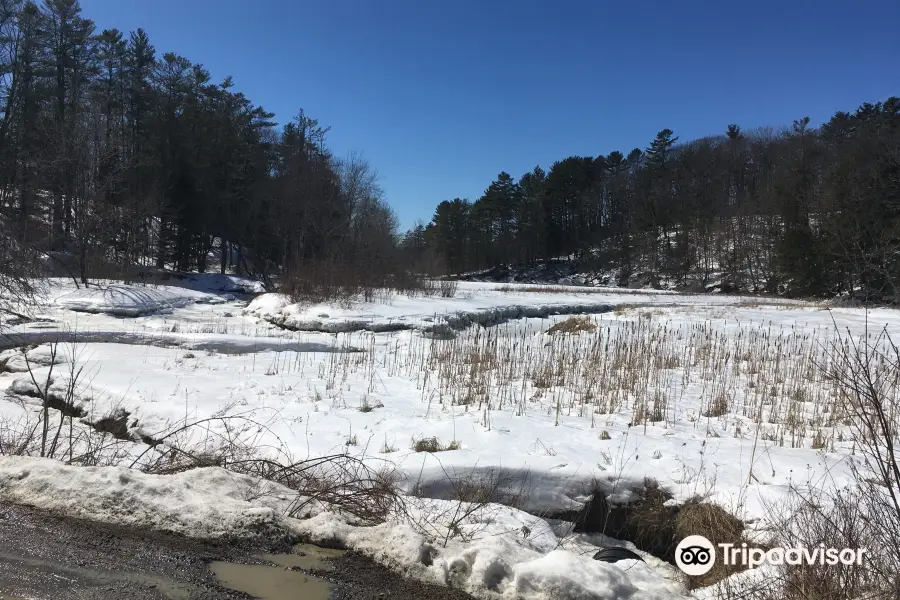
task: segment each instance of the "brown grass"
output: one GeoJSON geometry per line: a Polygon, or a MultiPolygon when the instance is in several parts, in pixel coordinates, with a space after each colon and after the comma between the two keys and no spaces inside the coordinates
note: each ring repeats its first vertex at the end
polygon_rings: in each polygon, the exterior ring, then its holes
{"type": "MultiPolygon", "coordinates": [[[[674,522],[675,538],[676,542],[681,540],[690,535],[702,535],[712,542],[715,547],[722,543],[732,543],[739,546],[743,541],[743,523],[726,510],[716,504],[695,500],[691,500],[680,507],[674,522]]],[[[726,566],[722,564],[721,557],[717,557],[715,565],[707,574],[697,577],[689,577],[687,582],[690,589],[712,585],[743,568],[730,565],[726,566]]]]}
{"type": "Polygon", "coordinates": [[[570,334],[596,331],[597,325],[590,317],[584,316],[575,316],[556,323],[548,329],[547,333],[552,334],[559,333],[570,334]]]}
{"type": "Polygon", "coordinates": [[[411,448],[416,452],[423,452],[434,453],[446,451],[458,450],[461,446],[460,442],[455,440],[445,444],[442,441],[435,437],[427,437],[413,440],[411,448]]]}

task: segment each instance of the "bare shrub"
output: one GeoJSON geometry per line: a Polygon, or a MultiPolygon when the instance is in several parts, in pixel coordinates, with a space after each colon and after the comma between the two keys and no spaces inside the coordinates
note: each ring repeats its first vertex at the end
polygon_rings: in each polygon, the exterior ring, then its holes
{"type": "Polygon", "coordinates": [[[35,278],[38,272],[36,254],[28,247],[20,243],[7,227],[5,220],[0,219],[0,312],[25,320],[29,319],[27,314],[34,305],[39,284],[35,278]]]}
{"type": "MultiPolygon", "coordinates": [[[[583,294],[610,294],[633,295],[645,294],[644,290],[633,290],[620,288],[580,286],[571,286],[551,285],[503,285],[492,288],[492,291],[496,291],[504,293],[536,293],[559,294],[570,294],[574,293],[583,294]]],[[[674,291],[668,293],[681,295],[683,293],[674,291]]]]}
{"type": "Polygon", "coordinates": [[[400,494],[398,486],[399,474],[392,466],[388,465],[381,469],[370,467],[362,458],[339,454],[287,464],[266,460],[254,459],[231,464],[229,469],[278,483],[296,491],[298,495],[287,513],[294,517],[307,517],[316,509],[326,508],[352,517],[357,523],[370,525],[384,522],[394,510],[399,510],[400,494]]]}
{"type": "Polygon", "coordinates": [[[476,469],[461,475],[450,473],[441,465],[444,475],[442,486],[450,485],[451,500],[435,500],[423,496],[421,483],[417,482],[410,497],[406,499],[403,509],[405,519],[420,533],[446,547],[450,540],[457,539],[466,542],[471,542],[480,536],[503,506],[519,507],[528,478],[527,472],[496,470],[480,471],[476,469]]]}
{"type": "Polygon", "coordinates": [[[451,298],[455,297],[457,292],[458,286],[458,280],[442,279],[439,284],[441,298],[451,298]]]}
{"type": "Polygon", "coordinates": [[[527,473],[520,471],[506,471],[498,470],[478,471],[474,469],[471,472],[460,477],[449,478],[453,491],[453,499],[463,502],[478,504],[499,504],[512,507],[520,507],[524,486],[527,479],[527,473]]]}
{"type": "Polygon", "coordinates": [[[32,354],[35,348],[21,348],[18,353],[26,367],[28,378],[15,395],[10,395],[9,399],[19,404],[23,411],[21,417],[4,419],[0,425],[0,455],[37,456],[62,460],[69,464],[88,466],[105,466],[118,464],[127,459],[132,440],[115,426],[116,419],[111,415],[92,422],[88,420],[88,413],[76,403],[87,385],[83,380],[83,366],[78,364],[78,346],[72,342],[67,356],[62,356],[60,343],[47,345],[48,355],[32,354]],[[48,367],[46,376],[39,377],[34,371],[37,366],[48,367]],[[40,406],[38,412],[32,411],[29,398],[37,398],[40,406]],[[58,365],[67,364],[65,372],[59,372],[58,365]]]}
{"type": "Polygon", "coordinates": [[[793,519],[811,514],[815,517],[803,528],[797,528],[799,533],[841,543],[832,547],[865,547],[869,551],[865,568],[846,573],[824,575],[814,574],[821,585],[826,585],[842,598],[876,597],[900,599],[900,582],[896,575],[900,570],[900,473],[900,409],[897,402],[900,383],[900,350],[884,328],[873,338],[854,339],[850,334],[838,336],[832,343],[821,367],[831,380],[837,383],[840,395],[849,414],[854,446],[860,453],[850,463],[857,489],[831,492],[826,498],[800,494],[801,503],[793,519]]]}
{"type": "Polygon", "coordinates": [[[439,294],[439,286],[438,282],[432,279],[424,279],[417,290],[410,290],[407,295],[414,296],[420,294],[425,297],[433,297],[439,294]]]}
{"type": "Polygon", "coordinates": [[[876,598],[893,599],[900,598],[900,582],[896,580],[897,564],[893,549],[880,547],[879,526],[870,520],[871,501],[858,490],[817,489],[813,487],[792,486],[788,500],[784,504],[768,507],[768,518],[776,547],[789,548],[866,548],[864,566],[839,564],[833,565],[809,564],[785,565],[763,585],[754,590],[756,597],[768,599],[803,600],[811,598],[824,598],[840,600],[853,600],[861,598],[876,598]]]}
{"type": "Polygon", "coordinates": [[[393,294],[403,294],[414,297],[420,295],[432,296],[438,293],[438,286],[422,274],[411,271],[390,259],[352,261],[344,258],[326,258],[315,260],[309,259],[295,263],[286,269],[280,290],[298,302],[322,302],[335,301],[346,306],[355,299],[367,302],[383,301],[393,294]]]}
{"type": "Polygon", "coordinates": [[[260,445],[259,441],[264,434],[277,438],[269,427],[269,422],[260,420],[256,412],[231,413],[229,408],[212,417],[194,421],[183,421],[161,434],[144,439],[148,446],[130,465],[150,473],[169,474],[204,467],[215,466],[281,484],[295,491],[297,495],[289,510],[291,517],[309,516],[315,509],[326,507],[350,517],[359,524],[373,524],[383,522],[395,507],[399,497],[399,474],[388,462],[379,470],[365,463],[364,458],[341,454],[293,461],[281,443],[273,447],[260,445]]]}

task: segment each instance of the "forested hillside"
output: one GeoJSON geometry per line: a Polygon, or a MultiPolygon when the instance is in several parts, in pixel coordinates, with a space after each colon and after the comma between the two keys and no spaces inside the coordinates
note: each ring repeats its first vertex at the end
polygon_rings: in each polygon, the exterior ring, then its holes
{"type": "Polygon", "coordinates": [[[731,124],[723,134],[691,141],[681,140],[669,128],[659,132],[646,148],[592,157],[571,156],[555,163],[545,172],[540,166],[516,179],[503,171],[474,203],[459,198],[439,204],[430,223],[410,230],[403,243],[420,251],[430,248],[444,258],[451,274],[490,269],[508,275],[536,272],[533,265],[555,265],[596,274],[595,280],[614,285],[684,286],[816,296],[827,296],[850,291],[867,298],[896,299],[900,262],[900,98],[893,97],[882,103],[861,105],[854,113],[840,112],[819,128],[811,128],[809,118],[799,119],[783,131],[764,129],[746,132],[731,124]]]}
{"type": "Polygon", "coordinates": [[[602,284],[710,288],[826,297],[851,291],[864,298],[896,299],[900,257],[900,98],[860,106],[855,112],[841,112],[817,129],[804,117],[783,130],[728,127],[725,133],[687,142],[666,128],[645,148],[591,157],[573,156],[515,178],[503,171],[476,201],[456,199],[439,203],[432,220],[398,237],[397,220],[384,199],[374,170],[360,157],[335,158],[326,145],[327,128],[299,108],[294,120],[279,127],[270,113],[237,90],[230,77],[216,82],[200,63],[156,49],[145,31],[98,30],[74,0],[0,0],[0,219],[4,277],[32,263],[61,267],[79,277],[131,278],[137,267],[248,272],[268,281],[273,274],[296,283],[298,278],[346,287],[397,285],[410,273],[455,274],[492,269],[496,273],[583,272],[602,284]]]}
{"type": "Polygon", "coordinates": [[[0,205],[6,253],[16,255],[6,270],[23,262],[29,251],[46,263],[64,263],[79,276],[127,277],[133,264],[172,268],[184,271],[234,268],[266,275],[286,266],[375,262],[395,248],[396,220],[382,199],[373,170],[360,158],[335,159],[324,143],[328,129],[300,110],[293,121],[277,129],[270,113],[236,90],[230,77],[214,82],[205,67],[183,56],[156,50],[145,31],[97,30],[75,0],[22,1],[0,0],[0,205]],[[220,256],[220,264],[206,264],[220,256]]]}

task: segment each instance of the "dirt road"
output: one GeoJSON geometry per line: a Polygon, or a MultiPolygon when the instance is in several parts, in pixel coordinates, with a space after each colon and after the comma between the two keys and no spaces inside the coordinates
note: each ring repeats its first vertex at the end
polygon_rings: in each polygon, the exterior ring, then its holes
{"type": "Polygon", "coordinates": [[[88,522],[61,518],[30,508],[0,504],[0,600],[247,600],[254,597],[275,600],[382,600],[470,600],[469,596],[455,590],[407,581],[361,556],[350,554],[309,559],[287,554],[298,561],[287,568],[282,560],[266,560],[261,553],[291,552],[291,548],[283,543],[265,547],[195,541],[177,536],[137,530],[129,530],[88,522]],[[224,587],[211,571],[210,564],[225,568],[229,585],[250,591],[253,595],[224,587]],[[263,591],[240,586],[246,581],[253,585],[267,584],[263,591]]]}

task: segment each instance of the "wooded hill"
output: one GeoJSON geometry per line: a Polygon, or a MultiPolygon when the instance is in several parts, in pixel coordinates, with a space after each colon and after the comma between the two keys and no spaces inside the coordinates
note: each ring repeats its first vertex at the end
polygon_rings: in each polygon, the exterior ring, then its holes
{"type": "Polygon", "coordinates": [[[896,299],[900,262],[900,98],[893,97],[882,103],[861,105],[854,113],[838,112],[820,128],[811,128],[809,118],[800,118],[785,130],[761,129],[746,133],[737,125],[729,125],[723,134],[685,142],[668,129],[661,130],[646,148],[591,157],[572,156],[556,162],[545,172],[540,166],[516,179],[503,171],[474,203],[460,198],[439,203],[431,222],[409,231],[404,242],[410,249],[431,250],[444,257],[450,273],[494,269],[513,274],[527,272],[527,266],[569,263],[568,271],[593,272],[611,284],[686,287],[716,285],[719,289],[815,296],[829,296],[852,290],[865,299],[896,299]]]}
{"type": "Polygon", "coordinates": [[[374,171],[359,157],[337,160],[324,143],[328,129],[300,110],[295,120],[278,129],[271,114],[235,89],[231,77],[215,83],[204,66],[172,53],[157,52],[145,31],[97,30],[75,0],[45,0],[42,4],[19,0],[0,0],[0,212],[6,241],[44,256],[67,257],[81,276],[127,277],[131,265],[151,265],[181,270],[226,269],[232,261],[239,268],[265,274],[304,264],[355,264],[363,260],[380,263],[395,251],[397,220],[383,200],[374,171]],[[214,247],[222,264],[207,265],[214,247]]]}

